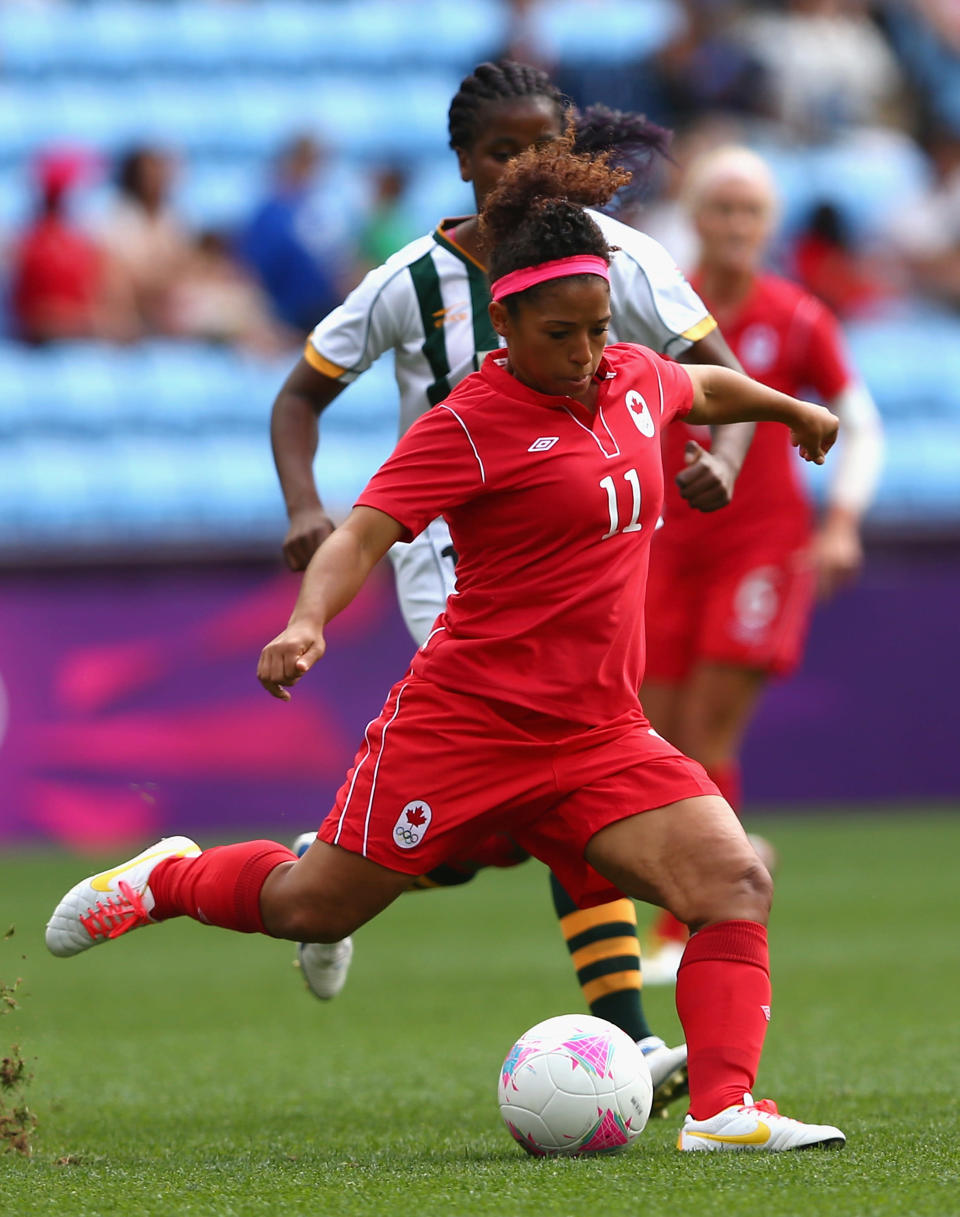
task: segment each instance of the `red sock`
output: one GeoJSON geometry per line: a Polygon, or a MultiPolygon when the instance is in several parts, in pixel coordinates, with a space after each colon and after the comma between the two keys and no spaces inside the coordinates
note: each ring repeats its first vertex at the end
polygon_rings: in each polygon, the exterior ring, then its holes
{"type": "Polygon", "coordinates": [[[770,1014],[771,991],[766,927],[753,921],[733,920],[708,925],[690,938],[677,977],[676,1006],[687,1039],[691,1113],[695,1119],[707,1119],[726,1107],[743,1103],[743,1092],[752,1092],[770,1014]]]}
{"type": "Polygon", "coordinates": [[[152,872],[148,886],[156,901],[150,917],[158,921],[184,914],[204,923],[247,933],[266,933],[261,917],[259,903],[260,892],[269,873],[279,864],[297,859],[288,848],[271,841],[259,840],[205,850],[197,857],[174,857],[161,862],[152,872]]]}
{"type": "Polygon", "coordinates": [[[721,794],[726,800],[734,811],[739,815],[742,800],[741,773],[739,762],[735,759],[707,769],[708,776],[717,786],[721,794]]]}

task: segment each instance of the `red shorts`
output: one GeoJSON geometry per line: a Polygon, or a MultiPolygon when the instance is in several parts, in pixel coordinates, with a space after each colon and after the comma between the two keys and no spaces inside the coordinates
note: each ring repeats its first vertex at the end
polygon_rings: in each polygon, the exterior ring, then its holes
{"type": "Polygon", "coordinates": [[[496,831],[507,831],[522,847],[546,863],[581,908],[606,902],[623,895],[584,861],[583,851],[590,838],[603,827],[635,814],[693,796],[719,793],[702,768],[653,732],[639,707],[602,726],[593,728],[443,689],[409,673],[391,692],[380,716],[367,727],[364,742],[318,836],[398,872],[421,876],[451,858],[469,856],[472,845],[496,831]]]}
{"type": "Polygon", "coordinates": [[[647,648],[646,677],[670,683],[682,682],[696,663],[705,660],[724,662],[778,676],[788,675],[801,660],[814,602],[815,576],[806,548],[785,552],[748,546],[703,563],[693,561],[683,547],[663,544],[658,537],[652,550],[645,611],[647,648]]]}

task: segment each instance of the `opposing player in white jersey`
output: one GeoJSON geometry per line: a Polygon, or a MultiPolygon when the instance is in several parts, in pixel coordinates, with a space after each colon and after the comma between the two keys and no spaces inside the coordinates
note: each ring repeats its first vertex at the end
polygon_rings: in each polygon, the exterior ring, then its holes
{"type": "MultiPolygon", "coordinates": [[[[346,301],[318,324],[272,407],[272,445],[290,522],[283,550],[291,569],[301,570],[334,526],[321,501],[313,474],[320,413],[383,353],[393,350],[399,398],[399,434],[446,395],[462,378],[478,369],[486,353],[499,345],[488,314],[489,288],[476,215],[441,221],[433,232],[412,242],[368,274],[346,301]]],[[[590,213],[615,251],[610,268],[611,321],[609,342],[632,341],[684,360],[740,368],[709,313],[667,252],[653,239],[599,212],[590,213]]],[[[483,63],[462,84],[449,109],[449,132],[463,181],[472,182],[478,210],[510,160],[528,147],[559,138],[570,105],[543,72],[523,64],[483,63]]],[[[551,876],[555,906],[590,1011],[616,1023],[661,1058],[649,1058],[655,1081],[661,1067],[667,1070],[658,1098],[661,1105],[683,1089],[682,1049],[668,1050],[651,1032],[640,1003],[641,972],[634,905],[628,900],[580,911],[551,876]]],[[[421,645],[455,587],[455,554],[445,522],[438,518],[410,544],[397,544],[391,552],[401,610],[415,641],[421,645]]],[[[683,472],[679,481],[682,495],[698,510],[713,510],[727,503],[752,434],[752,425],[720,428],[711,453],[683,472]]],[[[640,117],[596,109],[578,122],[578,151],[612,145],[635,173],[638,162],[665,148],[667,134],[640,117]]],[[[309,985],[318,996],[331,997],[342,987],[353,945],[301,947],[300,960],[309,985]]],[[[484,865],[511,865],[526,856],[508,839],[494,837],[473,857],[429,876],[434,886],[463,882],[484,865]]]]}

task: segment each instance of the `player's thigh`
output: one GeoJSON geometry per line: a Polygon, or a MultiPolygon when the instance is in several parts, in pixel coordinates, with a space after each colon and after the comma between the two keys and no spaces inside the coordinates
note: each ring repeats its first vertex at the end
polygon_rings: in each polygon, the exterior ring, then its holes
{"type": "Polygon", "coordinates": [[[594,834],[583,853],[588,864],[628,895],[665,907],[691,927],[718,920],[735,919],[766,920],[772,892],[770,877],[752,848],[735,813],[719,795],[705,795],[685,799],[613,822],[594,834]]]}
{"type": "Polygon", "coordinates": [[[316,839],[301,859],[272,871],[261,892],[261,912],[268,931],[275,936],[301,941],[335,942],[345,937],[385,908],[410,885],[411,875],[392,870],[341,847],[316,839]]]}
{"type": "Polygon", "coordinates": [[[410,543],[398,543],[391,548],[389,556],[394,569],[398,601],[407,627],[417,644],[422,646],[433,626],[438,615],[444,610],[448,596],[455,590],[455,556],[448,528],[442,518],[431,522],[423,532],[410,543]]]}

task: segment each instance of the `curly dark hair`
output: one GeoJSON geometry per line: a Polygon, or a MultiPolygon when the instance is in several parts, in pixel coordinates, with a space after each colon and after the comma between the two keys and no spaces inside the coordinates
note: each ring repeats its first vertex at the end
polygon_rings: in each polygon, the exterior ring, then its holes
{"type": "Polygon", "coordinates": [[[672,132],[653,123],[642,114],[617,110],[598,104],[589,107],[575,117],[576,133],[574,152],[593,155],[608,151],[612,164],[630,171],[632,177],[630,183],[618,192],[609,210],[617,210],[628,204],[635,203],[645,196],[651,183],[652,172],[659,158],[671,160],[670,151],[672,132]]]}
{"type": "Polygon", "coordinates": [[[557,110],[558,119],[562,119],[573,104],[551,81],[545,72],[532,66],[509,60],[481,63],[462,82],[459,90],[452,100],[448,112],[449,143],[451,148],[468,150],[473,146],[483,126],[482,117],[487,107],[515,99],[542,97],[554,103],[557,110]]]}
{"type": "MultiPolygon", "coordinates": [[[[583,210],[588,206],[602,206],[631,179],[628,170],[609,166],[609,151],[594,156],[574,153],[576,131],[571,121],[564,135],[555,142],[529,149],[511,161],[499,183],[487,196],[480,218],[480,232],[488,251],[489,276],[493,281],[508,273],[546,261],[579,254],[596,254],[609,262],[612,251],[595,221],[583,210]]],[[[527,292],[505,298],[508,308],[527,292]]]]}

